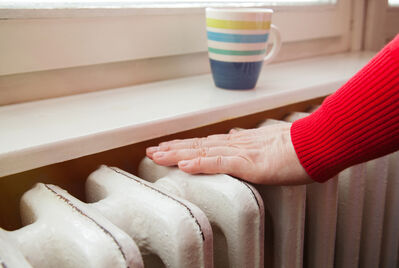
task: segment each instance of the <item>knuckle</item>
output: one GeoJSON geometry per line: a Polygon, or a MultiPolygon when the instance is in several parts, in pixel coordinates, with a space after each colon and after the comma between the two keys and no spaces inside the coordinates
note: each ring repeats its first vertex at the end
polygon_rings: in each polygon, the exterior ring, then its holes
{"type": "Polygon", "coordinates": [[[194,149],[196,149],[201,148],[203,139],[201,138],[195,138],[192,143],[191,147],[194,149]]]}
{"type": "Polygon", "coordinates": [[[198,151],[198,157],[206,157],[208,155],[209,149],[206,147],[201,147],[203,148],[199,148],[198,151]]]}
{"type": "Polygon", "coordinates": [[[223,163],[222,164],[223,159],[222,161],[222,156],[218,155],[220,156],[217,156],[216,161],[216,166],[219,168],[221,168],[223,163]]]}
{"type": "Polygon", "coordinates": [[[196,164],[198,165],[196,166],[200,168],[202,164],[202,157],[198,157],[196,161],[197,163],[196,164]]]}

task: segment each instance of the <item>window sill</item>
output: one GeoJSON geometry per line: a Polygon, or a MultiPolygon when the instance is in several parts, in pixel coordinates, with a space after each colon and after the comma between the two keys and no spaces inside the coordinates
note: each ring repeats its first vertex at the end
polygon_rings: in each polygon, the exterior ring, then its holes
{"type": "Polygon", "coordinates": [[[337,89],[358,70],[369,61],[374,54],[370,52],[359,52],[333,55],[269,65],[264,67],[256,89],[247,91],[236,91],[224,90],[214,87],[211,75],[204,75],[90,93],[0,107],[0,123],[3,127],[0,133],[0,177],[51,164],[60,162],[167,135],[214,123],[263,111],[331,94],[337,89]]]}

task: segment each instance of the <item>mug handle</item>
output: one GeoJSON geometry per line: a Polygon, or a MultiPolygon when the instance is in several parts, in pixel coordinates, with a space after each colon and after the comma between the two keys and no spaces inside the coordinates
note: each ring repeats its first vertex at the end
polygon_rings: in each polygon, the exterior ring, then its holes
{"type": "Polygon", "coordinates": [[[271,37],[273,40],[273,46],[270,52],[266,55],[264,59],[264,63],[268,63],[272,61],[277,55],[280,50],[281,46],[281,35],[279,30],[276,26],[272,24],[271,27],[270,31],[271,37]]]}

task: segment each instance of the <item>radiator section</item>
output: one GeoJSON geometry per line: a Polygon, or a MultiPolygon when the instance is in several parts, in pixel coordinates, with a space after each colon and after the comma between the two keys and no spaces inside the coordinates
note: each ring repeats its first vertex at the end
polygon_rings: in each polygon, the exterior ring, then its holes
{"type": "MultiPolygon", "coordinates": [[[[321,267],[332,268],[334,265],[334,250],[336,230],[338,190],[338,181],[336,177],[322,184],[314,183],[306,186],[306,212],[305,253],[306,267],[310,267],[314,268],[321,267]]],[[[309,114],[296,112],[289,115],[285,118],[285,121],[292,122],[301,118],[305,117],[309,114]]]]}
{"type": "Polygon", "coordinates": [[[264,209],[262,200],[256,190],[249,184],[227,175],[222,174],[216,175],[207,175],[195,176],[184,173],[176,168],[162,167],[155,164],[148,158],[142,161],[139,168],[139,176],[160,185],[164,188],[175,192],[184,198],[195,204],[204,211],[211,223],[214,229],[222,232],[218,234],[214,232],[215,246],[215,262],[216,266],[221,267],[263,267],[264,209]],[[222,240],[226,240],[226,247],[219,247],[224,244],[222,240]]]}
{"type": "Polygon", "coordinates": [[[388,173],[388,181],[386,193],[386,197],[385,208],[383,232],[381,249],[380,254],[380,267],[399,267],[399,260],[398,256],[399,248],[399,183],[399,170],[398,166],[399,160],[399,153],[395,153],[389,158],[388,173]]]}
{"type": "MultiPolygon", "coordinates": [[[[25,257],[28,262],[34,267],[136,267],[143,267],[141,256],[135,242],[125,233],[111,223],[98,212],[75,198],[57,186],[39,183],[22,197],[21,206],[21,217],[25,227],[11,232],[0,230],[1,236],[12,242],[25,257]]],[[[4,267],[10,267],[7,262],[4,267]]]]}
{"type": "Polygon", "coordinates": [[[364,208],[362,220],[362,233],[360,247],[360,262],[358,266],[368,268],[379,266],[381,244],[382,240],[384,213],[385,209],[386,191],[388,175],[388,157],[384,157],[366,163],[367,173],[365,179],[366,182],[365,187],[364,208]]]}
{"type": "Polygon", "coordinates": [[[25,258],[23,254],[20,250],[18,246],[16,241],[5,231],[1,229],[0,230],[0,267],[11,267],[30,268],[32,267],[25,258]]]}
{"type": "Polygon", "coordinates": [[[345,170],[339,174],[338,194],[339,192],[338,201],[337,230],[335,250],[336,250],[335,259],[335,263],[336,267],[358,267],[359,258],[360,242],[362,221],[365,183],[364,178],[366,175],[366,164],[361,164],[345,170]]]}
{"type": "Polygon", "coordinates": [[[166,267],[212,267],[212,237],[211,228],[207,218],[201,210],[193,204],[170,193],[161,190],[155,185],[114,167],[103,166],[90,175],[86,183],[87,200],[95,202],[91,204],[113,223],[130,235],[139,246],[146,263],[156,263],[156,256],[158,256],[166,267]]]}

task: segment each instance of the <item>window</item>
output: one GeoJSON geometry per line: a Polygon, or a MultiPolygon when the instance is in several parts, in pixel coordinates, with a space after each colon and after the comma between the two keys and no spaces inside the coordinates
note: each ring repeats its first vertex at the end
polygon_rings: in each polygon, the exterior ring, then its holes
{"type": "Polygon", "coordinates": [[[399,0],[388,0],[389,5],[392,6],[399,6],[399,0]]]}
{"type": "Polygon", "coordinates": [[[0,7],[7,8],[25,8],[29,7],[36,8],[74,8],[83,7],[87,8],[92,7],[116,7],[149,6],[176,6],[180,5],[195,6],[224,5],[235,5],[239,4],[246,5],[262,4],[273,5],[292,5],[315,4],[331,4],[337,2],[334,0],[253,0],[249,1],[229,0],[219,0],[215,1],[203,0],[177,0],[173,1],[169,0],[159,0],[155,1],[149,0],[143,0],[139,1],[135,0],[121,0],[113,1],[95,0],[91,1],[77,0],[66,0],[62,1],[46,0],[34,0],[30,1],[22,0],[15,0],[11,1],[4,1],[0,5],[0,7]]]}
{"type": "Polygon", "coordinates": [[[15,0],[0,2],[0,35],[3,39],[0,43],[1,58],[0,67],[0,75],[37,71],[133,60],[207,52],[204,7],[208,5],[251,6],[272,7],[275,11],[272,22],[280,28],[284,43],[290,44],[312,40],[331,38],[340,38],[341,50],[348,49],[349,45],[348,36],[350,31],[351,9],[351,0],[341,0],[336,3],[332,0],[311,0],[231,1],[225,0],[213,1],[193,0],[169,1],[165,0],[151,1],[137,1],[127,0],[109,1],[99,0],[85,1],[71,0],[67,1],[43,0],[15,0]],[[163,7],[167,4],[168,8],[163,7]]]}

